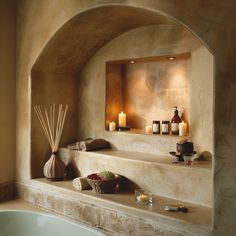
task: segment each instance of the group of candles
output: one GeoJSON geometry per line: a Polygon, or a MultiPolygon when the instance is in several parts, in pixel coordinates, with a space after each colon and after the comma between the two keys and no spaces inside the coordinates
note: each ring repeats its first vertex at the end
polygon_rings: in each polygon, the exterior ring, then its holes
{"type": "MultiPolygon", "coordinates": [[[[118,114],[118,126],[121,127],[126,127],[126,115],[122,110],[122,112],[118,114]]],[[[109,131],[115,131],[116,129],[116,123],[112,121],[112,122],[109,123],[109,131]]]]}
{"type": "MultiPolygon", "coordinates": [[[[148,134],[158,134],[162,133],[163,134],[170,134],[170,122],[168,121],[162,121],[161,125],[160,126],[160,121],[153,121],[153,124],[151,125],[147,125],[145,128],[145,133],[148,134]]],[[[126,115],[123,111],[118,114],[118,126],[121,127],[126,127],[126,115]]],[[[186,124],[183,120],[181,123],[177,124],[178,126],[179,132],[179,136],[185,136],[187,133],[187,122],[186,124]]],[[[112,121],[112,122],[109,123],[109,131],[115,131],[116,129],[116,123],[112,121]]]]}

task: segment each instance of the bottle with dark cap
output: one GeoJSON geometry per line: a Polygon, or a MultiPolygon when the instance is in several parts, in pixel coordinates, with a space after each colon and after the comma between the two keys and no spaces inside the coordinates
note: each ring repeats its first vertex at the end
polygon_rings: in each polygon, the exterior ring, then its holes
{"type": "Polygon", "coordinates": [[[174,135],[178,135],[179,133],[179,123],[183,122],[182,121],[178,113],[177,107],[177,106],[173,108],[175,108],[174,115],[171,121],[171,133],[174,135]]]}

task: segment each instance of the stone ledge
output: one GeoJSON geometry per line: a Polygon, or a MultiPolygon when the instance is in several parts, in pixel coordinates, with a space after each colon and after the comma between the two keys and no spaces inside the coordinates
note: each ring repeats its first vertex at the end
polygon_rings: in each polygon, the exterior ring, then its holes
{"type": "Polygon", "coordinates": [[[148,206],[144,205],[140,206],[135,203],[133,195],[129,194],[111,194],[101,195],[97,194],[92,191],[87,191],[79,192],[73,189],[71,181],[53,182],[49,182],[43,178],[17,183],[20,197],[29,202],[75,219],[92,225],[107,231],[117,233],[114,235],[159,235],[163,233],[166,235],[174,235],[178,236],[187,235],[195,236],[200,235],[211,235],[211,209],[204,207],[191,204],[187,204],[169,199],[155,196],[153,206],[148,206]],[[185,204],[190,210],[189,214],[184,214],[165,212],[164,207],[165,204],[175,205],[175,204],[185,204]]]}
{"type": "Polygon", "coordinates": [[[177,135],[164,135],[160,134],[156,135],[152,134],[144,134],[139,130],[135,130],[131,129],[130,131],[118,131],[112,132],[108,131],[104,131],[102,137],[109,141],[115,149],[128,151],[135,152],[142,152],[157,155],[155,154],[161,155],[165,154],[172,150],[175,150],[176,146],[176,143],[183,139],[191,139],[191,137],[189,136],[185,136],[181,137],[177,135]]]}
{"type": "Polygon", "coordinates": [[[107,150],[89,152],[85,152],[60,148],[59,155],[66,164],[71,163],[77,167],[81,176],[86,176],[91,173],[98,172],[105,169],[126,177],[129,181],[126,186],[132,187],[132,183],[157,195],[174,199],[181,200],[192,203],[210,207],[212,206],[212,198],[213,191],[211,162],[205,161],[198,162],[191,166],[186,166],[182,163],[178,164],[172,164],[173,158],[170,156],[149,154],[136,152],[107,150]]]}
{"type": "Polygon", "coordinates": [[[80,154],[88,155],[101,156],[105,158],[114,158],[133,161],[137,162],[152,163],[158,165],[168,165],[168,167],[178,168],[183,171],[205,171],[211,174],[212,172],[212,162],[210,161],[195,161],[193,165],[191,166],[187,166],[183,163],[185,162],[180,162],[177,164],[173,164],[174,159],[175,158],[170,155],[160,155],[137,152],[136,152],[117,150],[107,149],[89,152],[85,152],[74,150],[70,150],[67,148],[60,148],[60,153],[67,152],[72,152],[80,154]]]}

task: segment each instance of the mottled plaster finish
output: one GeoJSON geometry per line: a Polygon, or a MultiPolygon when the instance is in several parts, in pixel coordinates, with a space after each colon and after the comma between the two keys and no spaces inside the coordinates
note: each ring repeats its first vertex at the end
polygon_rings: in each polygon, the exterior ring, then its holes
{"type": "MultiPolygon", "coordinates": [[[[203,58],[212,57],[205,47],[201,46],[200,42],[181,26],[169,25],[156,25],[154,26],[148,26],[137,28],[123,34],[111,41],[95,54],[83,69],[78,77],[79,81],[78,116],[78,135],[79,139],[90,137],[103,137],[109,140],[117,149],[162,154],[168,154],[170,150],[175,150],[176,142],[180,140],[180,137],[166,136],[168,137],[158,136],[142,136],[125,133],[113,133],[105,132],[104,122],[105,106],[105,76],[107,72],[105,66],[107,61],[121,60],[127,58],[141,58],[150,56],[178,54],[198,51],[198,57],[193,57],[190,62],[193,72],[191,72],[193,78],[190,82],[190,90],[191,100],[189,96],[183,96],[187,101],[181,105],[187,104],[192,120],[184,118],[185,122],[190,123],[190,133],[192,141],[196,143],[196,151],[208,151],[212,153],[212,139],[205,138],[204,144],[201,141],[201,135],[206,132],[206,126],[211,131],[213,130],[212,116],[208,114],[213,105],[212,97],[213,89],[213,75],[209,75],[203,89],[202,85],[206,77],[199,76],[198,70],[207,71],[213,71],[213,66],[206,58],[200,67],[198,60],[203,61],[203,58]],[[197,122],[199,113],[205,114],[204,119],[200,119],[201,122],[197,122]],[[209,100],[206,107],[205,99],[209,100]],[[198,133],[198,137],[193,133],[198,133]]],[[[160,121],[164,119],[170,120],[173,115],[172,105],[165,103],[162,107],[164,111],[155,113],[160,121]]],[[[140,104],[145,101],[140,92],[135,95],[140,97],[140,104]]],[[[129,111],[124,110],[127,114],[127,122],[129,122],[130,116],[129,111]]],[[[143,132],[146,124],[151,124],[152,118],[149,121],[143,124],[143,132]]],[[[148,109],[141,109],[147,116],[148,109]]],[[[151,98],[150,94],[146,94],[146,99],[151,98]]],[[[114,91],[110,96],[115,98],[114,91]]],[[[141,68],[138,63],[134,67],[141,68]]],[[[114,76],[110,79],[114,80],[118,77],[114,76]]],[[[118,70],[111,74],[120,73],[118,70]]],[[[178,77],[178,85],[181,84],[178,77]]],[[[208,136],[213,135],[210,131],[208,136]]],[[[116,120],[117,115],[120,110],[116,112],[116,120]]],[[[154,75],[159,74],[155,71],[154,75]]],[[[173,74],[178,76],[178,73],[173,74]]],[[[147,100],[145,104],[147,107],[147,100]]]]}
{"type": "Polygon", "coordinates": [[[77,73],[96,52],[99,49],[112,39],[124,32],[137,27],[145,25],[156,24],[171,23],[171,20],[158,14],[152,13],[143,9],[119,6],[105,6],[100,8],[96,8],[82,13],[72,19],[68,22],[60,29],[57,32],[53,38],[47,45],[34,65],[35,70],[55,72],[56,73],[77,73]]]}
{"type": "Polygon", "coordinates": [[[77,79],[73,76],[69,75],[57,74],[48,74],[36,72],[32,72],[31,77],[34,80],[32,84],[32,92],[35,96],[32,96],[32,122],[31,145],[31,175],[33,178],[42,176],[43,172],[43,166],[45,162],[51,155],[51,150],[42,128],[36,115],[33,108],[34,105],[39,105],[44,112],[45,107],[49,110],[49,106],[53,104],[53,103],[57,104],[56,111],[57,113],[58,109],[58,104],[69,105],[68,114],[66,118],[65,123],[63,130],[63,135],[60,141],[60,145],[63,146],[76,140],[77,132],[77,101],[77,79]]]}
{"type": "MultiPolygon", "coordinates": [[[[73,118],[66,122],[67,125],[63,131],[68,134],[71,132],[71,136],[65,136],[63,133],[64,140],[60,143],[64,145],[76,140],[75,130],[78,129],[77,139],[81,139],[89,137],[103,137],[114,143],[114,148],[152,153],[167,154],[171,150],[175,150],[175,143],[180,139],[153,137],[150,142],[144,137],[133,136],[131,135],[123,136],[124,139],[120,139],[121,136],[106,134],[104,125],[105,119],[105,65],[107,60],[120,59],[134,57],[177,53],[178,54],[192,51],[200,46],[200,42],[181,26],[160,24],[162,25],[149,26],[138,28],[121,35],[102,48],[90,61],[83,69],[78,76],[73,76],[75,68],[82,61],[74,60],[74,66],[66,60],[61,60],[64,56],[60,50],[51,52],[46,46],[45,50],[49,59],[48,65],[44,56],[39,56],[39,61],[35,64],[31,75],[32,89],[32,105],[38,104],[45,106],[53,102],[60,102],[65,103],[69,98],[70,113],[73,118]],[[69,74],[56,73],[54,72],[60,65],[63,72],[71,71],[69,74]],[[50,63],[51,57],[64,63],[63,65],[59,64],[50,63]],[[78,126],[76,118],[76,108],[78,108],[78,126]],[[76,83],[78,79],[78,91],[76,90],[76,83]],[[59,83],[52,85],[57,80],[59,83]],[[49,72],[47,65],[51,68],[49,72]],[[43,73],[38,71],[43,69],[43,73]],[[65,82],[68,77],[68,83],[65,82]]],[[[35,114],[33,114],[32,121],[32,144],[31,148],[32,156],[31,161],[33,177],[39,177],[42,173],[43,165],[48,154],[49,150],[45,148],[46,141],[41,130],[39,123],[36,118],[35,114]]],[[[158,114],[158,119],[170,119],[173,115],[172,104],[163,108],[170,111],[163,114],[158,114]]],[[[64,51],[71,54],[68,57],[74,56],[81,60],[80,55],[68,48],[64,51]]],[[[183,62],[185,68],[189,68],[189,62],[186,66],[183,62]]],[[[69,41],[66,46],[71,47],[69,41]]],[[[188,77],[191,72],[187,71],[188,77]]],[[[186,100],[190,98],[185,96],[186,100]]],[[[186,101],[186,105],[190,102],[186,101]]],[[[148,122],[152,122],[151,118],[148,122]]],[[[142,128],[144,129],[146,122],[142,128]]],[[[72,46],[74,41],[72,39],[72,46]]],[[[130,118],[128,112],[128,119],[130,118]]],[[[70,33],[67,32],[66,36],[70,33]]],[[[81,45],[75,46],[80,47],[81,45]]]]}
{"type": "Polygon", "coordinates": [[[214,61],[213,57],[204,47],[200,47],[192,52],[191,59],[191,74],[190,103],[193,109],[190,109],[191,131],[190,139],[194,140],[196,150],[203,151],[209,151],[212,155],[213,151],[213,122],[214,124],[213,117],[214,113],[213,112],[213,88],[214,84],[213,80],[214,76],[214,61]]]}
{"type": "Polygon", "coordinates": [[[0,149],[1,153],[0,158],[0,184],[6,182],[15,180],[15,164],[16,144],[15,140],[16,130],[16,112],[15,97],[16,99],[15,68],[16,64],[15,57],[15,36],[16,19],[15,14],[16,8],[14,0],[2,0],[0,3],[0,27],[1,31],[0,38],[0,106],[1,110],[0,121],[0,149]]]}
{"type": "MultiPolygon", "coordinates": [[[[119,91],[113,82],[113,78],[109,78],[108,69],[106,69],[106,91],[108,91],[107,82],[108,84],[110,79],[110,86],[111,102],[109,103],[106,95],[106,109],[110,106],[116,107],[112,103],[122,98],[122,106],[114,116],[112,120],[118,124],[118,112],[123,111],[127,114],[127,124],[132,128],[144,130],[147,124],[152,124],[152,120],[170,120],[174,114],[174,106],[178,106],[180,116],[189,124],[189,101],[190,71],[190,55],[187,57],[178,59],[178,55],[175,60],[169,60],[165,58],[162,60],[142,63],[128,64],[123,65],[123,70],[120,78],[120,82],[122,85],[122,92],[119,91]]],[[[107,111],[106,111],[106,123],[110,115],[107,111]]],[[[134,48],[130,48],[130,52],[134,50],[134,48]]],[[[144,45],[136,45],[141,47],[144,45]]],[[[121,45],[125,45],[122,42],[121,45]]],[[[149,35],[145,36],[148,38],[149,35]]]]}
{"type": "MultiPolygon", "coordinates": [[[[231,108],[236,106],[236,83],[234,78],[236,72],[234,67],[236,46],[235,42],[236,36],[236,18],[235,14],[236,8],[236,4],[234,0],[223,1],[219,0],[213,1],[198,0],[194,1],[184,1],[180,3],[175,1],[167,0],[151,1],[153,0],[140,1],[138,0],[122,1],[115,0],[111,4],[118,3],[126,5],[143,7],[151,10],[155,12],[161,12],[176,19],[189,28],[208,45],[215,57],[215,108],[214,121],[215,127],[214,136],[215,144],[214,148],[215,154],[215,165],[214,192],[215,196],[214,235],[221,235],[226,229],[223,222],[227,221],[228,235],[232,235],[236,231],[235,218],[236,207],[234,195],[235,182],[232,177],[236,170],[233,168],[235,161],[234,154],[236,151],[236,126],[235,122],[236,110],[231,108]]],[[[92,6],[101,5],[105,3],[111,3],[111,1],[82,1],[75,0],[66,2],[62,0],[52,1],[43,0],[39,2],[26,0],[21,0],[18,4],[18,13],[17,64],[17,171],[17,176],[21,179],[30,178],[30,104],[30,96],[29,77],[32,66],[42,49],[50,38],[61,25],[83,10],[92,6]]]]}

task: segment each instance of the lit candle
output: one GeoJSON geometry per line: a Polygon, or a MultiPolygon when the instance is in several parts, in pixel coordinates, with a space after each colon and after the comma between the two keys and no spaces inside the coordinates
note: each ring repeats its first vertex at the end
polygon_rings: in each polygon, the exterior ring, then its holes
{"type": "Polygon", "coordinates": [[[152,125],[147,125],[145,128],[146,135],[147,134],[152,134],[152,125]]]}
{"type": "Polygon", "coordinates": [[[137,200],[140,202],[147,202],[148,200],[148,196],[144,194],[140,194],[142,195],[137,196],[137,200]]]}
{"type": "Polygon", "coordinates": [[[142,203],[147,204],[152,203],[152,194],[150,192],[142,190],[143,189],[138,189],[140,190],[135,190],[135,201],[138,203],[142,203]]]}
{"type": "Polygon", "coordinates": [[[187,123],[184,123],[183,120],[180,124],[179,122],[179,136],[185,136],[187,133],[187,123]]]}
{"type": "Polygon", "coordinates": [[[116,123],[114,122],[110,122],[109,125],[109,131],[115,131],[116,129],[116,123]]]}
{"type": "Polygon", "coordinates": [[[126,115],[122,110],[122,112],[118,114],[118,122],[120,127],[126,127],[126,115]]]}

